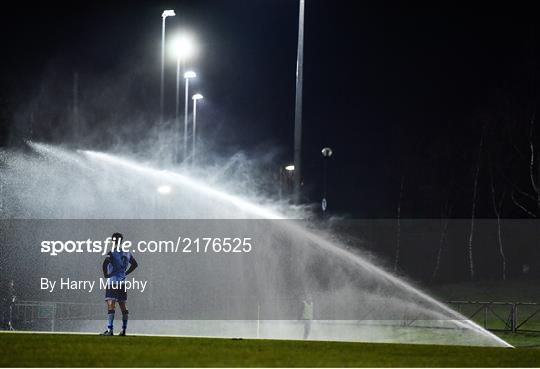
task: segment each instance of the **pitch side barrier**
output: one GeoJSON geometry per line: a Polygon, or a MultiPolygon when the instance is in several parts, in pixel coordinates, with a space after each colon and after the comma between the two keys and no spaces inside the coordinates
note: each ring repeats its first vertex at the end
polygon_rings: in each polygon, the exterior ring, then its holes
{"type": "MultiPolygon", "coordinates": [[[[474,321],[486,329],[494,331],[525,332],[540,332],[540,303],[523,302],[449,301],[446,303],[466,318],[474,321]]],[[[103,320],[103,303],[89,303],[42,301],[18,301],[12,307],[11,316],[4,317],[4,321],[9,321],[14,330],[47,330],[54,331],[58,329],[58,324],[64,321],[83,320],[103,320]]],[[[414,314],[408,314],[400,319],[386,319],[374,318],[368,313],[354,318],[329,320],[325,319],[318,319],[316,305],[313,319],[321,324],[388,326],[398,326],[412,328],[456,328],[420,318],[415,320],[414,314]]],[[[272,307],[253,301],[253,308],[256,314],[251,320],[264,322],[268,320],[268,310],[272,310],[272,307]]],[[[297,317],[290,316],[288,320],[302,320],[300,311],[297,317]]]]}
{"type": "Polygon", "coordinates": [[[13,306],[11,314],[10,321],[14,330],[46,330],[55,331],[57,327],[58,322],[69,320],[82,320],[103,319],[104,303],[55,302],[45,301],[17,301],[13,306]]]}
{"type": "Polygon", "coordinates": [[[447,304],[466,317],[480,324],[486,329],[494,331],[527,332],[540,332],[540,303],[530,302],[514,302],[458,301],[448,301],[447,304]]]}
{"type": "MultiPolygon", "coordinates": [[[[11,315],[4,318],[10,322],[14,330],[34,330],[55,331],[62,330],[62,323],[78,321],[104,320],[104,303],[69,302],[49,301],[19,300],[12,305],[11,315]]],[[[434,329],[457,329],[452,322],[436,321],[429,320],[422,316],[418,316],[412,311],[399,317],[396,316],[392,318],[378,315],[371,309],[359,314],[352,314],[348,317],[329,319],[328,315],[323,313],[324,306],[315,302],[312,320],[322,326],[328,325],[339,326],[377,326],[434,329]]],[[[294,299],[275,299],[270,303],[264,303],[260,301],[250,301],[246,303],[254,313],[242,319],[212,319],[207,316],[191,316],[186,320],[217,320],[231,322],[251,322],[255,325],[258,333],[261,325],[270,324],[269,322],[304,322],[302,300],[294,299]],[[297,307],[292,309],[293,313],[286,316],[275,314],[275,304],[293,306],[297,307]]]]}

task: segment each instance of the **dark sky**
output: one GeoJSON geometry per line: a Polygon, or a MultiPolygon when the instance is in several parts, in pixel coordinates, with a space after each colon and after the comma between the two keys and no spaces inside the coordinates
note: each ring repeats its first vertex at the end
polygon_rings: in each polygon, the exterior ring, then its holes
{"type": "MultiPolygon", "coordinates": [[[[490,115],[508,95],[513,103],[535,98],[534,91],[538,39],[534,7],[499,7],[489,2],[460,6],[429,3],[324,1],[306,0],[304,95],[304,156],[306,193],[310,201],[319,201],[322,181],[322,147],[329,146],[335,151],[329,166],[329,202],[331,211],[365,217],[395,216],[401,178],[405,178],[403,216],[416,217],[438,216],[449,183],[456,183],[452,192],[457,216],[469,215],[473,171],[484,114],[490,115]]],[[[168,19],[170,34],[182,26],[194,32],[201,44],[201,53],[193,66],[200,76],[193,86],[206,96],[200,119],[216,125],[214,135],[231,152],[241,149],[253,155],[268,147],[279,147],[276,166],[292,161],[295,69],[298,5],[295,0],[201,1],[106,2],[18,3],[0,18],[3,51],[1,61],[3,143],[26,118],[30,104],[41,94],[58,96],[34,109],[52,109],[51,105],[68,105],[73,70],[81,74],[81,105],[90,105],[101,86],[130,86],[127,100],[114,91],[102,98],[157,113],[159,92],[160,15],[164,8],[174,8],[180,16],[168,19]]],[[[167,64],[167,114],[173,114],[173,63],[167,64]]],[[[489,200],[485,202],[484,216],[489,216],[489,200]]],[[[528,110],[526,106],[516,113],[526,117],[528,110]]]]}

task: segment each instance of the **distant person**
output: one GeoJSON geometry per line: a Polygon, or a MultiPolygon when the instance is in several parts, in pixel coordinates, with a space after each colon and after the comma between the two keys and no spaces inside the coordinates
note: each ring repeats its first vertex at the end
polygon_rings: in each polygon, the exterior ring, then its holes
{"type": "Polygon", "coordinates": [[[106,336],[113,336],[113,325],[115,314],[115,307],[117,301],[122,312],[122,329],[119,335],[124,337],[126,334],[129,313],[126,305],[127,297],[127,292],[124,285],[125,277],[134,271],[139,265],[131,253],[122,251],[119,247],[124,236],[120,233],[114,233],[112,236],[113,245],[115,246],[112,251],[108,253],[102,265],[103,273],[104,277],[107,278],[107,285],[105,297],[108,310],[108,319],[107,330],[100,335],[106,336]]]}
{"type": "Polygon", "coordinates": [[[527,277],[529,275],[530,269],[530,268],[529,264],[523,264],[522,267],[522,271],[523,275],[527,277]]]}
{"type": "Polygon", "coordinates": [[[302,319],[304,323],[304,331],[303,340],[307,339],[309,335],[311,330],[311,326],[313,318],[313,301],[312,301],[310,296],[308,295],[303,301],[303,306],[302,319]]]}
{"type": "Polygon", "coordinates": [[[14,280],[11,280],[9,286],[9,312],[8,330],[12,331],[14,330],[13,323],[13,312],[17,298],[15,291],[14,280]]]}
{"type": "Polygon", "coordinates": [[[7,327],[9,303],[7,302],[9,301],[8,297],[7,284],[6,282],[0,280],[0,312],[1,322],[0,320],[1,325],[0,329],[6,329],[7,327]]]}

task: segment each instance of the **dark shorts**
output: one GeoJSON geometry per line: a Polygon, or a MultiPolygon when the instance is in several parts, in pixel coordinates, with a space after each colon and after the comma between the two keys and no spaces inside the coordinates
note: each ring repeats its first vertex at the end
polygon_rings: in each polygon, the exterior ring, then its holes
{"type": "Polygon", "coordinates": [[[118,289],[108,288],[106,290],[105,296],[105,300],[111,300],[119,302],[123,302],[127,301],[127,292],[124,287],[124,283],[122,281],[118,289]]]}

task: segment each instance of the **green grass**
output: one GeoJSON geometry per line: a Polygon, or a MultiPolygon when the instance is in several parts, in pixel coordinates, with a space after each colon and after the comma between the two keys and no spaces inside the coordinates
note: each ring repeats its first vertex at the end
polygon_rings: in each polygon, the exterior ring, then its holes
{"type": "Polygon", "coordinates": [[[535,348],[540,350],[540,332],[519,332],[515,333],[507,332],[494,331],[493,333],[495,334],[510,344],[518,348],[535,348]]]}
{"type": "Polygon", "coordinates": [[[420,345],[301,341],[269,340],[242,340],[198,338],[148,337],[139,336],[125,337],[104,337],[84,335],[14,333],[0,333],[0,366],[65,367],[158,367],[310,367],[503,367],[531,367],[538,366],[540,362],[540,349],[518,349],[420,345]]]}
{"type": "MultiPolygon", "coordinates": [[[[103,337],[88,335],[41,334],[23,333],[0,333],[0,366],[99,367],[103,366],[148,367],[350,367],[534,367],[540,366],[540,332],[534,333],[519,332],[515,333],[494,331],[497,335],[518,348],[514,349],[451,346],[303,341],[265,340],[243,340],[195,338],[149,337],[138,336],[122,337],[103,337]]],[[[430,289],[441,301],[456,300],[483,301],[540,302],[539,281],[508,281],[504,282],[479,282],[440,286],[430,289]]],[[[495,326],[499,323],[491,314],[488,318],[488,325],[495,326]]],[[[483,314],[479,314],[473,319],[482,325],[483,314]]],[[[533,323],[536,328],[540,319],[540,313],[533,323]]],[[[504,310],[497,310],[498,315],[504,315],[504,310]]]]}

